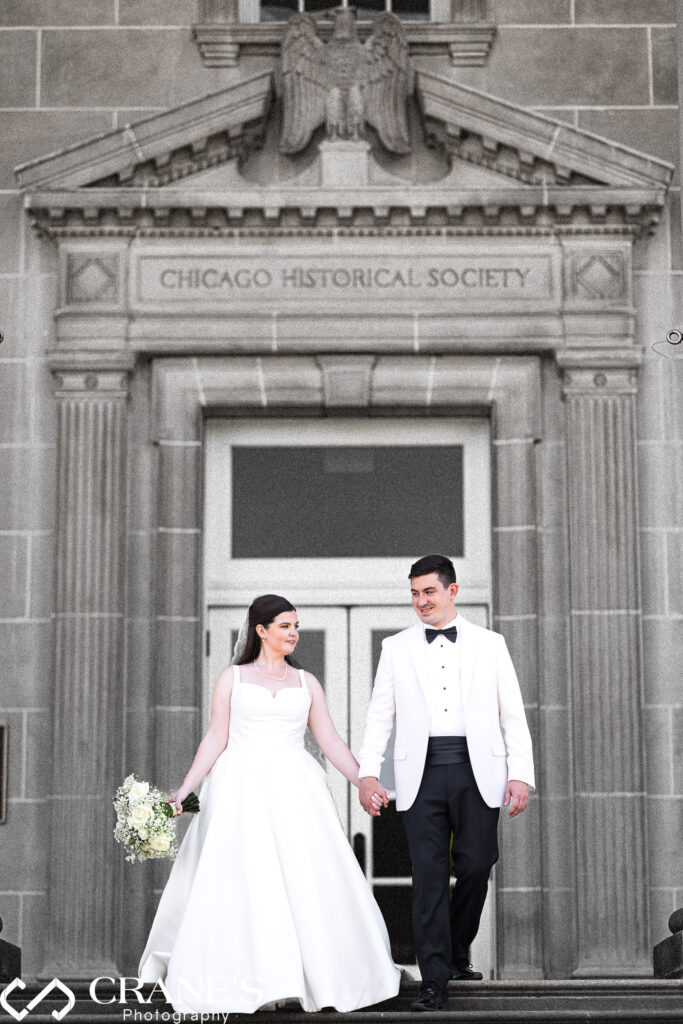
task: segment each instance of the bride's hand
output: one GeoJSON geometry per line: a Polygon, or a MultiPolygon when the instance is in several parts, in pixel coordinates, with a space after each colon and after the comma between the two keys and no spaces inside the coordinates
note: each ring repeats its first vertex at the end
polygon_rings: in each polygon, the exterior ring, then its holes
{"type": "Polygon", "coordinates": [[[169,802],[174,808],[174,817],[183,814],[182,801],[187,797],[188,793],[184,791],[181,786],[170,798],[169,802]]]}

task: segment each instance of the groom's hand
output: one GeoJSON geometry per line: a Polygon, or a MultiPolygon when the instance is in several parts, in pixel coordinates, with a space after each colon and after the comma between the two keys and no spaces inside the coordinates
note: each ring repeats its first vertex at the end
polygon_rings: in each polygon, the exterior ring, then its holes
{"type": "Polygon", "coordinates": [[[364,777],[360,780],[359,789],[359,796],[360,802],[364,810],[371,816],[379,816],[380,812],[380,808],[388,806],[389,794],[375,777],[364,777]]]}
{"type": "Polygon", "coordinates": [[[504,806],[510,805],[509,818],[513,817],[524,811],[528,804],[528,794],[529,788],[527,784],[523,782],[515,780],[510,780],[507,785],[505,793],[504,806]]]}

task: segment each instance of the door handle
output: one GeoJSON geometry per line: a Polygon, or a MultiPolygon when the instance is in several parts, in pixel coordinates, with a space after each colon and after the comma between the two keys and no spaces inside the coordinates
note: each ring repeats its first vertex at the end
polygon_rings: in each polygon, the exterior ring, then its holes
{"type": "Polygon", "coordinates": [[[358,831],[353,838],[353,850],[360,867],[364,875],[366,875],[366,838],[364,834],[358,831]]]}

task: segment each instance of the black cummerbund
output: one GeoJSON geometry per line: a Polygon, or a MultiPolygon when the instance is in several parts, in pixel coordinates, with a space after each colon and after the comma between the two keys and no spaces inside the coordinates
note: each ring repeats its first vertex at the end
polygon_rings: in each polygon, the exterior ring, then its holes
{"type": "Polygon", "coordinates": [[[465,736],[435,736],[429,738],[426,761],[427,765],[438,765],[468,763],[470,759],[467,746],[467,740],[465,736]]]}

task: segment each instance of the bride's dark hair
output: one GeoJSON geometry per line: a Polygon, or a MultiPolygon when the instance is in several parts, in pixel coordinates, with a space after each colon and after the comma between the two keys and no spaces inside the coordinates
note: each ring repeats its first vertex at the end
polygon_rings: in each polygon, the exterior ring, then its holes
{"type": "MultiPolygon", "coordinates": [[[[286,599],[277,595],[267,594],[257,597],[251,604],[248,615],[248,632],[244,649],[237,663],[239,665],[248,663],[257,659],[262,647],[261,639],[256,631],[256,626],[260,624],[267,628],[280,613],[288,611],[296,611],[295,607],[286,599]]],[[[291,655],[285,655],[285,661],[296,668],[301,667],[291,655]]]]}

